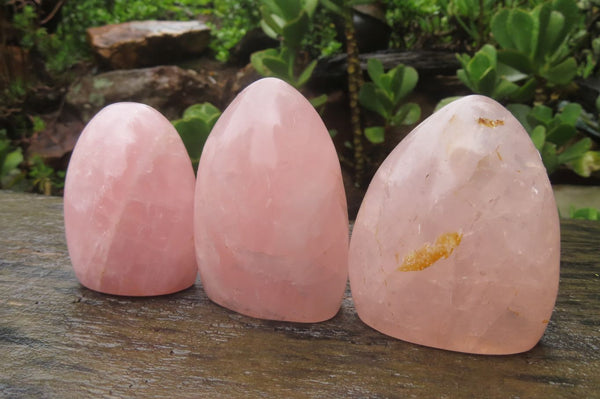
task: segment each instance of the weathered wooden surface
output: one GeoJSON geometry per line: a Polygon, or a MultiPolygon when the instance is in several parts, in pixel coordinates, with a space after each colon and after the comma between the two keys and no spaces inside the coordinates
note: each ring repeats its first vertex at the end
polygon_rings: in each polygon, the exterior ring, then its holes
{"type": "MultiPolygon", "coordinates": [[[[403,64],[413,67],[418,70],[420,74],[435,75],[455,75],[456,71],[460,66],[455,53],[451,52],[429,51],[424,50],[416,51],[409,51],[388,50],[371,53],[361,54],[360,57],[361,70],[367,71],[367,65],[368,59],[373,58],[380,60],[386,70],[396,67],[399,64],[403,64]]],[[[346,54],[341,54],[321,59],[315,69],[313,74],[313,78],[320,79],[325,79],[338,78],[346,75],[347,62],[347,58],[346,54]]]]}
{"type": "Polygon", "coordinates": [[[83,288],[77,283],[68,258],[62,222],[62,200],[0,191],[0,397],[105,398],[153,397],[286,398],[290,397],[349,398],[428,398],[587,398],[600,397],[600,222],[563,221],[563,255],[560,292],[555,311],[542,341],[530,352],[511,356],[476,356],[421,347],[384,336],[363,324],[357,317],[348,294],[338,315],[329,321],[317,324],[298,324],[257,320],[236,314],[209,302],[199,283],[184,292],[164,297],[132,298],[103,295],[83,288]]]}

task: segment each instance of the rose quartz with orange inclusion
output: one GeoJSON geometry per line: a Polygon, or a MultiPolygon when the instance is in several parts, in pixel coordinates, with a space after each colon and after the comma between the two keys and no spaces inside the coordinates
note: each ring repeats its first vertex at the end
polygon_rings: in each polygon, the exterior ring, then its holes
{"type": "Polygon", "coordinates": [[[290,85],[278,79],[268,78],[254,83],[239,94],[218,120],[204,147],[198,170],[195,205],[195,236],[197,259],[202,283],[210,299],[223,306],[243,314],[259,318],[303,322],[316,322],[331,318],[339,309],[347,281],[348,219],[340,165],[330,136],[318,114],[306,99],[290,85]]]}
{"type": "Polygon", "coordinates": [[[433,115],[416,128],[392,152],[378,170],[369,187],[356,220],[350,245],[349,272],[352,294],[359,317],[370,326],[388,335],[414,343],[450,350],[482,354],[509,354],[530,350],[543,335],[553,310],[558,288],[560,253],[559,220],[552,190],[539,154],[521,125],[506,109],[491,99],[480,96],[470,96],[452,103],[433,115]]]}
{"type": "Polygon", "coordinates": [[[197,273],[193,245],[193,201],[195,177],[187,152],[177,132],[166,118],[149,106],[135,103],[118,103],[105,107],[88,124],[82,133],[72,154],[65,183],[64,206],[65,227],[68,249],[77,278],[84,286],[100,292],[119,295],[142,296],[168,294],[190,287],[194,283],[197,273]]]}

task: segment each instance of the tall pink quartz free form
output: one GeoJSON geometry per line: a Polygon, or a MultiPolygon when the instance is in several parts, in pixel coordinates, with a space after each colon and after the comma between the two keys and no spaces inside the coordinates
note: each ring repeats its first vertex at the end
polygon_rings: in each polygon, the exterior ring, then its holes
{"type": "Polygon", "coordinates": [[[534,346],[542,336],[551,316],[558,290],[560,246],[559,221],[552,189],[539,155],[524,129],[508,111],[495,101],[483,96],[470,96],[454,102],[435,113],[411,132],[394,150],[379,168],[368,189],[355,223],[350,246],[349,272],[352,294],[359,317],[370,326],[388,335],[417,344],[456,351],[483,354],[508,354],[526,351],[534,346]]]}
{"type": "Polygon", "coordinates": [[[238,95],[217,122],[204,146],[198,169],[195,204],[195,238],[197,259],[202,283],[209,298],[218,304],[243,314],[259,318],[300,322],[317,322],[331,318],[339,309],[347,281],[348,223],[345,194],[337,155],[329,134],[318,114],[306,99],[289,84],[274,78],[267,78],[255,82],[238,95]]]}
{"type": "Polygon", "coordinates": [[[166,118],[149,106],[135,103],[118,103],[105,107],[87,124],[74,149],[67,172],[64,196],[65,227],[68,249],[77,278],[84,286],[100,292],[119,295],[144,296],[173,293],[193,285],[197,274],[193,245],[193,201],[195,177],[187,152],[177,132],[166,118]]]}

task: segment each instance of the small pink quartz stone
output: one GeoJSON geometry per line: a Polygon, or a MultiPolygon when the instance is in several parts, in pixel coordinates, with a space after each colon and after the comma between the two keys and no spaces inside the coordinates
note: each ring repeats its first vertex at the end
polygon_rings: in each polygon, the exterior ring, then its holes
{"type": "Polygon", "coordinates": [[[149,106],[135,103],[117,103],[104,108],[91,120],[83,131],[74,149],[68,169],[64,195],[64,209],[65,227],[68,249],[77,278],[84,286],[100,292],[118,295],[143,296],[168,294],[193,286],[197,273],[193,245],[193,201],[195,177],[187,152],[177,132],[166,118],[149,106]]]}
{"type": "Polygon", "coordinates": [[[349,272],[352,294],[359,317],[367,324],[385,334],[414,343],[449,350],[481,354],[510,354],[529,350],[539,341],[549,321],[557,295],[559,277],[560,245],[559,220],[551,186],[539,155],[524,129],[508,110],[485,96],[470,96],[454,102],[435,113],[411,132],[391,153],[378,170],[369,187],[356,220],[350,245],[349,272]]]}
{"type": "Polygon", "coordinates": [[[252,84],[236,97],[217,122],[204,146],[198,169],[194,214],[196,253],[202,283],[209,298],[220,305],[249,316],[267,319],[301,322],[319,322],[333,317],[339,309],[347,281],[348,221],[345,195],[338,158],[329,134],[318,114],[306,99],[292,87],[279,79],[266,78],[252,84]]]}

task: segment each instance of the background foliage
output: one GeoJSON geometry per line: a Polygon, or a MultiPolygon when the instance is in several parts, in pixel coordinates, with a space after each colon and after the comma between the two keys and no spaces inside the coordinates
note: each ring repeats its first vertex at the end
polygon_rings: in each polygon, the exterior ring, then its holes
{"type": "MultiPolygon", "coordinates": [[[[302,90],[310,79],[319,58],[346,52],[353,39],[348,36],[347,22],[352,15],[352,4],[372,3],[384,9],[385,21],[392,33],[387,48],[405,50],[432,49],[455,52],[461,65],[456,77],[473,92],[487,95],[501,101],[523,122],[543,157],[549,173],[566,167],[583,176],[589,176],[600,168],[600,154],[595,143],[600,136],[599,121],[600,97],[596,108],[578,104],[577,91],[580,80],[600,76],[600,0],[274,0],[83,0],[48,1],[62,6],[51,12],[36,0],[7,0],[2,7],[1,51],[15,45],[21,49],[25,67],[15,71],[4,65],[0,74],[0,121],[11,119],[10,129],[0,125],[0,185],[25,188],[43,192],[60,192],[61,174],[27,153],[27,139],[44,128],[44,122],[37,116],[33,101],[40,92],[45,93],[45,102],[59,106],[62,94],[81,65],[91,65],[91,53],[84,34],[89,27],[145,19],[186,20],[206,16],[212,29],[211,56],[226,63],[241,39],[250,31],[262,29],[279,40],[280,46],[253,55],[253,64],[261,74],[284,78],[302,90]]],[[[402,64],[384,72],[382,66],[370,61],[368,73],[359,74],[352,78],[357,85],[355,106],[361,106],[367,118],[361,122],[361,136],[372,151],[382,151],[397,125],[414,123],[425,117],[411,100],[411,91],[419,91],[417,72],[402,64]]],[[[202,135],[206,136],[219,111],[205,104],[199,113],[189,112],[176,122],[188,142],[195,142],[188,126],[202,124],[202,135]]],[[[314,106],[320,107],[327,102],[327,96],[312,97],[314,106]]],[[[196,152],[190,154],[196,161],[200,154],[196,152]]],[[[345,141],[349,148],[357,143],[345,141]]]]}

